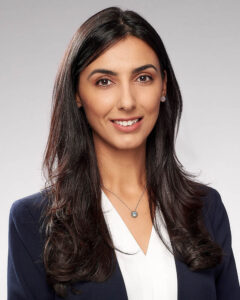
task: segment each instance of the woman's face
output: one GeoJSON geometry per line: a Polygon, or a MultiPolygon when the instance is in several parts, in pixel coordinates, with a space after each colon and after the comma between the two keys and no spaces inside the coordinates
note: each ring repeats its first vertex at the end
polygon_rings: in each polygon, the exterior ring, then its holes
{"type": "Polygon", "coordinates": [[[166,73],[164,81],[162,80],[158,58],[153,50],[143,41],[133,36],[129,36],[118,42],[106,50],[95,60],[84,69],[80,74],[76,99],[78,107],[83,106],[88,121],[93,131],[93,136],[95,147],[111,147],[121,150],[128,150],[140,147],[144,147],[148,136],[152,130],[158,117],[160,106],[160,97],[166,95],[166,73]],[[115,122],[122,119],[133,120],[141,117],[141,120],[134,124],[126,121],[120,125],[115,122]]]}

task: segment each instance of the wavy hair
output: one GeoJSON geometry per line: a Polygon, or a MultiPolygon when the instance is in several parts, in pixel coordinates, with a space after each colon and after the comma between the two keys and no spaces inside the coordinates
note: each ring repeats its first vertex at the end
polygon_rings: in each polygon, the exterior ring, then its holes
{"type": "Polygon", "coordinates": [[[182,99],[179,87],[170,61],[163,43],[157,32],[145,19],[135,12],[130,10],[123,10],[118,7],[109,7],[93,15],[79,27],[69,44],[59,68],[54,85],[50,130],[44,156],[42,168],[46,179],[44,191],[48,194],[48,205],[44,213],[44,229],[45,235],[43,257],[48,282],[59,296],[63,297],[67,295],[68,287],[81,280],[88,281],[103,281],[111,275],[116,263],[115,249],[108,230],[101,207],[101,180],[96,157],[91,129],[88,123],[83,107],[77,108],[75,96],[80,73],[106,49],[129,35],[135,36],[148,44],[155,52],[159,60],[161,72],[166,71],[168,80],[167,85],[167,101],[162,104],[155,126],[147,139],[146,159],[147,191],[149,198],[151,217],[157,231],[164,244],[173,255],[185,263],[192,270],[197,270],[213,267],[222,260],[222,249],[211,238],[204,225],[202,210],[203,203],[200,198],[206,194],[206,185],[192,179],[197,176],[186,172],[177,158],[175,151],[175,143],[182,111],[182,99]],[[171,243],[172,249],[166,244],[157,225],[154,221],[154,208],[161,211],[167,228],[171,243]]]}

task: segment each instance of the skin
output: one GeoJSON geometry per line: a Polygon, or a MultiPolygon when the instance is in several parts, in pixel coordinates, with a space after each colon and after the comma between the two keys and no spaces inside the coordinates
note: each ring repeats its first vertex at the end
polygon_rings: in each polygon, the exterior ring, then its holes
{"type": "MultiPolygon", "coordinates": [[[[166,96],[167,76],[162,79],[160,71],[160,65],[157,56],[150,46],[143,41],[133,36],[128,36],[107,49],[94,61],[83,70],[79,76],[78,89],[76,95],[76,102],[78,107],[83,106],[88,121],[93,131],[93,138],[102,184],[121,198],[130,207],[134,208],[143,190],[146,180],[145,160],[146,152],[146,141],[157,120],[161,103],[160,96],[166,96]],[[137,130],[127,133],[117,130],[109,120],[128,117],[143,116],[143,122],[137,130]],[[88,76],[96,69],[106,69],[114,72],[118,75],[98,73],[88,76]],[[132,75],[134,69],[151,63],[156,69],[151,67],[132,75]]],[[[129,211],[119,200],[106,190],[104,190],[142,249],[146,253],[152,226],[149,211],[147,192],[143,197],[138,208],[139,216],[135,219],[131,218],[129,211]]]]}

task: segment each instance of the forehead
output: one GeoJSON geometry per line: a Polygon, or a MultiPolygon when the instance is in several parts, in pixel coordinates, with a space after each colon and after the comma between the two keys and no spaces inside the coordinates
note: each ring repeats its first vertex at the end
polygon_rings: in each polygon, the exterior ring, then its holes
{"type": "Polygon", "coordinates": [[[136,37],[132,36],[128,36],[111,46],[107,49],[96,59],[83,70],[83,72],[90,72],[96,68],[103,67],[107,68],[108,67],[114,70],[115,69],[119,71],[130,70],[145,64],[153,64],[159,69],[160,69],[158,57],[154,51],[147,43],[140,39],[136,37]]]}

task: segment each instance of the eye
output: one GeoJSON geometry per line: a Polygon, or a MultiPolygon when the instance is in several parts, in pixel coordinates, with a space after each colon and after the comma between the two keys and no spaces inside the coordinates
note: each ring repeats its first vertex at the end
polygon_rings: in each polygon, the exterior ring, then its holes
{"type": "Polygon", "coordinates": [[[110,80],[106,78],[103,78],[99,80],[94,84],[98,86],[102,86],[105,87],[109,85],[104,83],[107,83],[109,81],[110,83],[110,80]],[[103,83],[104,84],[99,84],[99,83],[103,83]]]}
{"type": "Polygon", "coordinates": [[[147,75],[140,75],[138,78],[138,79],[143,78],[144,79],[145,78],[146,79],[147,77],[151,80],[139,80],[142,82],[146,82],[154,80],[153,79],[151,76],[147,75]]]}

